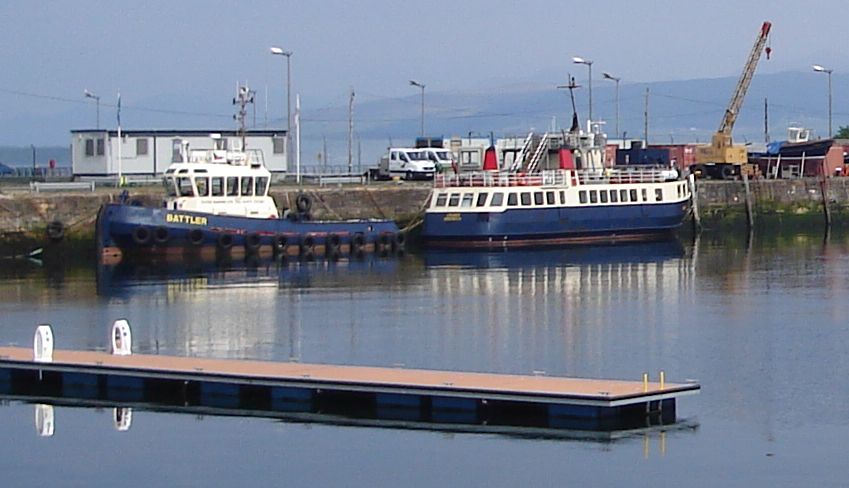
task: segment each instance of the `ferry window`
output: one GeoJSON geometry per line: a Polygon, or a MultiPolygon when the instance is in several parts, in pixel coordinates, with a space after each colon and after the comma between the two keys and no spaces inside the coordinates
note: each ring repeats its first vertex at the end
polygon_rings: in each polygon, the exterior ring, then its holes
{"type": "Polygon", "coordinates": [[[211,180],[211,196],[224,196],[224,184],[223,177],[213,177],[211,180]]]}
{"type": "Polygon", "coordinates": [[[619,191],[620,195],[620,201],[623,202],[628,202],[628,191],[623,189],[619,191]]]}
{"type": "Polygon", "coordinates": [[[454,193],[450,195],[448,207],[454,207],[458,206],[460,198],[460,194],[458,193],[454,193]]]}
{"type": "Polygon", "coordinates": [[[602,190],[599,192],[600,196],[600,202],[603,203],[607,203],[608,201],[608,193],[606,190],[602,190]]]}
{"type": "Polygon", "coordinates": [[[209,192],[209,179],[205,177],[201,178],[197,177],[195,179],[195,183],[197,187],[198,196],[204,197],[208,196],[209,192]]]}
{"type": "Polygon", "coordinates": [[[611,190],[610,193],[610,202],[613,203],[617,203],[618,201],[618,194],[616,190],[611,190]]]}
{"type": "Polygon", "coordinates": [[[238,196],[239,185],[238,182],[238,177],[227,177],[226,182],[226,196],[238,196]]]}
{"type": "Polygon", "coordinates": [[[468,208],[472,206],[473,198],[473,194],[469,193],[467,193],[463,195],[463,196],[461,204],[461,207],[466,208],[468,208]]]}
{"type": "Polygon", "coordinates": [[[264,196],[266,195],[268,179],[267,177],[256,177],[255,182],[255,196],[264,196]]]}
{"type": "Polygon", "coordinates": [[[148,138],[140,138],[136,140],[136,156],[148,155],[148,138]]]}
{"type": "Polygon", "coordinates": [[[590,190],[589,193],[590,199],[590,203],[594,203],[592,204],[598,203],[598,198],[597,191],[595,190],[590,190]]]}
{"type": "Polygon", "coordinates": [[[565,205],[566,201],[565,195],[565,191],[561,191],[559,192],[560,196],[560,203],[561,205],[565,205]]]}
{"type": "Polygon", "coordinates": [[[636,189],[632,189],[629,191],[630,201],[635,202],[637,202],[638,201],[637,196],[637,191],[636,189]]]}
{"type": "Polygon", "coordinates": [[[517,206],[518,204],[518,198],[516,193],[509,193],[508,196],[507,205],[510,206],[517,206]]]}
{"type": "Polygon", "coordinates": [[[447,201],[448,194],[442,193],[437,196],[436,202],[434,206],[437,207],[444,207],[447,201]]]}
{"type": "Polygon", "coordinates": [[[241,179],[241,188],[240,195],[245,196],[252,196],[253,184],[253,177],[245,177],[241,179]]]}
{"type": "Polygon", "coordinates": [[[497,192],[493,194],[490,204],[490,205],[494,207],[503,205],[503,194],[499,192],[497,192]]]}
{"type": "Polygon", "coordinates": [[[172,197],[177,196],[177,193],[173,178],[163,178],[163,184],[165,188],[167,196],[172,197]]]}
{"type": "Polygon", "coordinates": [[[534,195],[534,204],[537,205],[543,205],[544,201],[544,196],[543,192],[535,192],[534,195]]]}
{"type": "Polygon", "coordinates": [[[181,177],[177,179],[178,187],[179,192],[180,196],[193,196],[194,192],[192,184],[191,179],[187,177],[181,177]]]}
{"type": "Polygon", "coordinates": [[[94,155],[94,140],[92,139],[86,139],[85,142],[85,155],[88,157],[93,157],[94,155]]]}
{"type": "Polygon", "coordinates": [[[656,189],[655,190],[655,197],[658,202],[663,200],[662,189],[658,188],[656,189]]]}
{"type": "Polygon", "coordinates": [[[579,199],[580,203],[585,204],[588,202],[587,196],[587,192],[585,190],[581,190],[580,192],[579,190],[579,199]]]}
{"type": "Polygon", "coordinates": [[[104,139],[103,138],[99,138],[98,137],[96,146],[97,150],[97,155],[100,156],[104,155],[105,149],[104,143],[104,139]]]}
{"type": "Polygon", "coordinates": [[[648,201],[647,191],[644,187],[641,191],[642,201],[644,202],[648,201]]]}
{"type": "Polygon", "coordinates": [[[523,206],[527,206],[531,205],[531,194],[528,192],[525,192],[521,193],[521,203],[523,206]]]}
{"type": "Polygon", "coordinates": [[[476,206],[479,207],[485,206],[487,201],[488,193],[479,193],[477,199],[476,206]]]}
{"type": "Polygon", "coordinates": [[[546,203],[550,205],[554,205],[555,203],[555,194],[553,191],[550,191],[546,192],[546,203]]]}

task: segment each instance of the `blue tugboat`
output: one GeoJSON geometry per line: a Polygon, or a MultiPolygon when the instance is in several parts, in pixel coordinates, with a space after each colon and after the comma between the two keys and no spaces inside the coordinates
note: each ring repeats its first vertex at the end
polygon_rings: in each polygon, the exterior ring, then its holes
{"type": "Polygon", "coordinates": [[[100,208],[97,219],[96,237],[101,263],[117,263],[127,254],[147,255],[213,251],[230,253],[232,249],[240,249],[249,254],[271,251],[278,255],[296,257],[309,260],[319,257],[334,259],[346,256],[359,256],[365,253],[392,254],[403,248],[405,239],[394,222],[387,220],[318,221],[310,218],[311,200],[302,193],[296,199],[296,208],[287,210],[281,218],[273,199],[268,194],[271,174],[265,166],[260,150],[244,150],[244,138],[241,147],[235,150],[219,149],[192,150],[185,141],[175,140],[173,150],[174,160],[165,173],[163,180],[166,196],[159,207],[148,207],[131,204],[126,196],[117,203],[107,203],[100,208]]]}

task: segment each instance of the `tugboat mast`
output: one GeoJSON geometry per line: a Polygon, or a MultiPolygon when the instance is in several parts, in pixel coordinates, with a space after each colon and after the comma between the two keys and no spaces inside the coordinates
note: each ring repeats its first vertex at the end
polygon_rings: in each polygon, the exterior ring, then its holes
{"type": "Polygon", "coordinates": [[[246,122],[247,112],[246,105],[254,103],[254,92],[246,85],[237,87],[237,95],[233,100],[233,105],[239,105],[239,111],[232,117],[238,122],[239,128],[239,132],[242,143],[242,151],[246,150],[246,122]]]}

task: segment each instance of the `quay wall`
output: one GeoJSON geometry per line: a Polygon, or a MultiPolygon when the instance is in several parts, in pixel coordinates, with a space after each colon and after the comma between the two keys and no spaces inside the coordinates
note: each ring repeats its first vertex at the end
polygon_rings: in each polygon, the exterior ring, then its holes
{"type": "MultiPolygon", "coordinates": [[[[17,248],[25,249],[44,244],[47,225],[55,220],[61,222],[65,229],[65,240],[84,243],[92,241],[97,210],[102,203],[117,200],[121,189],[99,188],[94,192],[31,193],[26,190],[0,187],[0,249],[17,248]]],[[[298,191],[303,191],[312,197],[312,217],[318,219],[384,218],[396,220],[401,228],[413,221],[422,210],[430,191],[429,184],[379,184],[351,187],[310,187],[272,186],[271,194],[281,209],[292,207],[298,191]]],[[[811,178],[790,180],[750,180],[752,205],[756,226],[820,225],[824,224],[823,185],[820,180],[811,178]]],[[[704,229],[716,229],[746,225],[745,185],[740,181],[698,181],[698,204],[704,229]]],[[[849,226],[849,178],[829,178],[824,185],[826,198],[834,226],[849,226]]],[[[161,189],[157,187],[130,188],[130,199],[156,206],[161,198],[161,189]]]]}

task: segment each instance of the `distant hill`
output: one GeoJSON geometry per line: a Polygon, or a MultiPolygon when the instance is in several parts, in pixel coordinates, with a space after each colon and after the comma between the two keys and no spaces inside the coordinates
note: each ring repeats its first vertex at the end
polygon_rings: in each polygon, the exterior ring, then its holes
{"type": "MultiPolygon", "coordinates": [[[[429,136],[508,135],[525,135],[530,130],[542,131],[570,125],[571,111],[568,91],[555,89],[562,80],[509,85],[481,90],[425,93],[425,131],[429,136]]],[[[738,77],[721,78],[643,83],[624,80],[620,87],[620,137],[624,132],[630,139],[643,137],[645,93],[649,88],[649,143],[706,142],[717,128],[738,77]]],[[[811,128],[818,136],[827,137],[827,81],[824,75],[807,71],[755,75],[734,129],[736,142],[764,142],[764,97],[769,99],[770,139],[784,139],[787,126],[795,125],[811,128]]],[[[372,165],[389,144],[409,145],[420,132],[420,97],[414,92],[408,96],[391,98],[367,94],[367,86],[358,94],[354,106],[354,159],[372,165]]],[[[170,93],[128,103],[122,116],[125,129],[233,128],[229,95],[219,100],[203,100],[195,95],[170,93]],[[154,110],[150,107],[172,107],[171,111],[154,110]],[[148,108],[133,111],[133,106],[148,108]]],[[[51,157],[61,165],[70,165],[69,143],[71,130],[91,128],[93,112],[88,106],[45,114],[7,112],[0,114],[0,125],[6,140],[36,141],[51,147],[37,147],[37,161],[45,164],[51,157]]],[[[338,164],[347,159],[348,112],[346,103],[321,108],[318,102],[304,100],[302,118],[302,165],[315,165],[326,146],[329,162],[338,164]]],[[[615,84],[599,77],[593,80],[593,117],[606,120],[606,133],[615,138],[615,84]]],[[[833,129],[849,124],[849,76],[835,73],[833,77],[833,129]]],[[[10,164],[29,166],[33,160],[30,148],[26,147],[0,147],[0,161],[10,164]]],[[[585,86],[574,92],[580,117],[586,120],[588,91],[585,86]]],[[[101,120],[105,127],[114,128],[114,109],[104,107],[101,120]]],[[[277,112],[267,125],[277,127],[283,125],[277,112]]],[[[256,114],[257,127],[264,127],[265,114],[256,114]]],[[[578,76],[577,82],[586,86],[586,80],[578,76]]]]}
{"type": "MultiPolygon", "coordinates": [[[[36,164],[40,167],[46,167],[51,159],[56,161],[57,166],[71,166],[70,146],[49,146],[41,147],[35,146],[35,152],[36,164]]],[[[0,146],[0,162],[12,167],[31,167],[33,159],[33,151],[31,147],[0,146]]]]}

